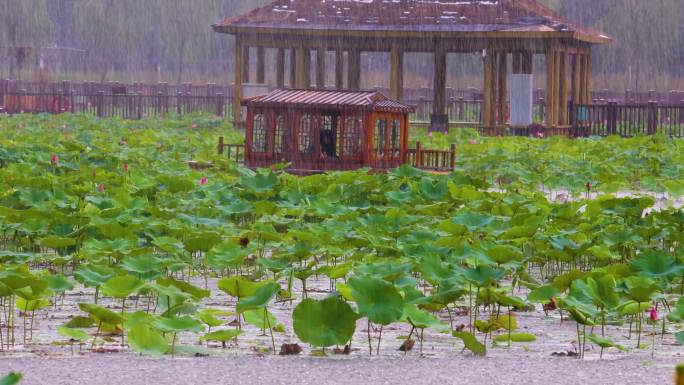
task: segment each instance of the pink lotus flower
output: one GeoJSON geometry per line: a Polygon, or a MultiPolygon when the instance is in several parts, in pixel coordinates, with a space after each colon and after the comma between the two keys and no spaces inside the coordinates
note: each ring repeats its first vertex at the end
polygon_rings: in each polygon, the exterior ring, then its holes
{"type": "Polygon", "coordinates": [[[540,139],[543,139],[544,137],[544,133],[540,131],[539,130],[536,134],[536,137],[540,139]]]}
{"type": "Polygon", "coordinates": [[[433,136],[433,132],[429,132],[428,135],[428,137],[432,138],[433,136]]]}
{"type": "Polygon", "coordinates": [[[195,129],[199,126],[195,123],[193,123],[191,126],[192,129],[195,129]]]}
{"type": "Polygon", "coordinates": [[[658,316],[657,309],[655,306],[653,306],[650,311],[650,319],[655,322],[656,321],[658,320],[658,316]]]}
{"type": "Polygon", "coordinates": [[[58,156],[56,154],[52,154],[50,158],[50,162],[52,166],[56,166],[59,160],[58,156]]]}
{"type": "Polygon", "coordinates": [[[478,142],[474,139],[469,139],[468,142],[470,145],[476,145],[477,143],[478,142]]]}
{"type": "Polygon", "coordinates": [[[105,191],[105,185],[102,183],[100,183],[98,187],[98,191],[101,193],[104,193],[105,191]]]}
{"type": "Polygon", "coordinates": [[[122,137],[119,142],[120,147],[121,146],[125,146],[127,143],[125,139],[125,138],[122,137]]]}
{"type": "Polygon", "coordinates": [[[198,181],[198,185],[202,186],[208,184],[208,179],[207,177],[203,177],[198,181]]]}
{"type": "Polygon", "coordinates": [[[125,172],[128,172],[129,170],[129,165],[126,161],[123,165],[123,168],[125,172]]]}

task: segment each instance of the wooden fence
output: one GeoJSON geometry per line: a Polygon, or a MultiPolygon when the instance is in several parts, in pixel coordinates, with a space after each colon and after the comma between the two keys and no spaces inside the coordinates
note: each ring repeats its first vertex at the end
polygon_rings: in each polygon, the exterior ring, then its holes
{"type": "MultiPolygon", "coordinates": [[[[133,119],[170,114],[180,115],[200,112],[226,116],[232,116],[232,87],[212,84],[202,85],[183,84],[179,85],[135,83],[131,84],[111,83],[67,82],[50,83],[0,80],[0,112],[11,114],[22,113],[61,113],[66,112],[91,114],[101,117],[117,117],[133,119]]],[[[573,136],[612,135],[630,136],[660,133],[673,137],[684,137],[684,93],[676,91],[665,93],[631,93],[627,91],[622,101],[599,98],[593,100],[592,104],[575,106],[571,102],[568,109],[570,126],[556,132],[573,136]],[[647,102],[635,101],[647,96],[654,97],[647,102]]],[[[482,128],[482,105],[481,94],[476,89],[458,90],[448,89],[447,111],[450,121],[456,125],[476,127],[485,135],[505,134],[528,135],[538,132],[536,126],[513,132],[504,127],[482,128]]],[[[429,121],[432,105],[427,89],[406,91],[408,102],[416,105],[416,111],[410,118],[415,122],[429,121]]],[[[545,120],[545,104],[542,91],[536,90],[535,95],[533,121],[539,125],[545,120]]],[[[595,92],[593,96],[618,96],[606,90],[595,92]]]]}
{"type": "Polygon", "coordinates": [[[8,114],[29,113],[51,113],[55,114],[67,112],[91,114],[101,117],[118,117],[126,119],[140,119],[150,116],[163,116],[169,114],[176,114],[181,115],[199,112],[215,114],[220,117],[230,113],[231,103],[229,98],[220,93],[212,96],[200,96],[187,93],[179,93],[175,95],[146,95],[142,93],[132,94],[113,94],[100,91],[93,93],[33,92],[18,91],[10,93],[0,94],[0,111],[8,114]]]}

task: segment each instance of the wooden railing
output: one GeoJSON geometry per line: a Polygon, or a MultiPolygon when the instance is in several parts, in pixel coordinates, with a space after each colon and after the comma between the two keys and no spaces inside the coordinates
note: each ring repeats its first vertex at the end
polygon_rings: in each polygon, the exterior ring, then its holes
{"type": "Polygon", "coordinates": [[[215,114],[220,117],[230,112],[231,102],[221,93],[211,96],[200,96],[187,93],[180,93],[176,95],[145,95],[141,93],[133,94],[109,94],[99,91],[93,94],[65,93],[59,90],[55,92],[27,92],[23,91],[4,93],[0,92],[0,112],[9,114],[28,113],[48,113],[57,114],[66,112],[91,114],[101,117],[118,117],[126,119],[139,119],[150,116],[164,116],[168,114],[176,114],[180,115],[200,112],[215,114]]]}
{"type": "Polygon", "coordinates": [[[571,108],[572,120],[572,136],[602,136],[617,135],[625,137],[660,134],[667,136],[680,138],[684,137],[684,103],[677,105],[661,105],[655,102],[644,104],[619,104],[615,102],[604,104],[581,105],[571,108]]]}
{"type": "Polygon", "coordinates": [[[416,149],[408,149],[407,154],[407,164],[420,169],[439,171],[453,171],[455,167],[455,159],[456,151],[453,143],[448,151],[442,150],[423,149],[420,142],[416,142],[416,149]]]}
{"type": "Polygon", "coordinates": [[[244,163],[245,159],[245,144],[229,144],[225,143],[223,135],[219,137],[217,150],[219,155],[226,154],[227,158],[232,160],[238,163],[244,163]]]}

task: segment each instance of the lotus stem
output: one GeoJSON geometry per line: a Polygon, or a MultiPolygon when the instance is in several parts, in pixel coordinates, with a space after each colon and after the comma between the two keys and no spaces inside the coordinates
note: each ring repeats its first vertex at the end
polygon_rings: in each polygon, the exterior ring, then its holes
{"type": "Polygon", "coordinates": [[[264,312],[266,320],[269,330],[272,343],[273,353],[274,354],[276,354],[276,350],[273,332],[272,327],[270,324],[270,320],[268,316],[267,308],[264,308],[264,312]]]}
{"type": "Polygon", "coordinates": [[[370,331],[371,327],[371,323],[369,319],[367,322],[367,334],[369,349],[369,355],[372,356],[372,348],[370,331]]]}
{"type": "Polygon", "coordinates": [[[379,340],[377,345],[376,354],[377,355],[379,356],[380,354],[380,349],[382,334],[383,329],[383,325],[380,326],[379,336],[379,340]]]}

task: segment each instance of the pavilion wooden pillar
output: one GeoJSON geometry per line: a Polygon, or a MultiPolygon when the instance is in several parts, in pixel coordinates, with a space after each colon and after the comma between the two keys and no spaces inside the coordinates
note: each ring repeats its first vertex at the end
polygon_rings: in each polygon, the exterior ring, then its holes
{"type": "Polygon", "coordinates": [[[306,56],[310,53],[305,48],[301,47],[297,47],[295,50],[295,84],[294,88],[300,89],[304,89],[308,88],[307,82],[306,61],[307,63],[306,56]]]}
{"type": "Polygon", "coordinates": [[[432,112],[430,126],[430,131],[448,131],[448,117],[446,109],[446,52],[442,47],[437,47],[433,54],[434,60],[433,94],[433,99],[432,112]]]}
{"type": "Polygon", "coordinates": [[[550,48],[547,52],[546,66],[547,71],[546,98],[545,96],[546,108],[546,127],[553,127],[557,125],[557,90],[556,81],[557,67],[556,52],[554,48],[550,48]]]}
{"type": "Polygon", "coordinates": [[[250,47],[246,45],[243,45],[242,48],[242,82],[245,83],[250,83],[250,47]]]}
{"type": "Polygon", "coordinates": [[[390,80],[390,93],[392,98],[396,100],[401,100],[403,97],[403,51],[397,45],[393,45],[391,49],[391,57],[390,80]]]}
{"type": "Polygon", "coordinates": [[[583,74],[583,100],[585,104],[591,104],[591,90],[590,86],[591,68],[591,58],[589,48],[583,56],[584,57],[583,74]]]}
{"type": "Polygon", "coordinates": [[[507,70],[508,69],[507,62],[507,52],[498,52],[496,57],[497,63],[496,96],[497,101],[496,106],[496,124],[497,126],[506,124],[507,116],[508,99],[507,70]]]}
{"type": "Polygon", "coordinates": [[[295,48],[291,48],[289,49],[290,57],[290,66],[289,87],[292,88],[297,88],[297,57],[296,50],[295,48]]]}
{"type": "Polygon", "coordinates": [[[280,89],[284,88],[285,80],[285,50],[282,48],[278,48],[276,55],[276,88],[280,89]]]}
{"type": "Polygon", "coordinates": [[[265,84],[265,47],[261,46],[258,46],[256,52],[257,50],[256,61],[256,77],[255,82],[258,84],[265,84]]]}
{"type": "Polygon", "coordinates": [[[482,108],[482,124],[485,129],[491,129],[494,125],[494,72],[494,54],[491,49],[487,49],[484,58],[484,80],[483,93],[484,98],[482,108]]]}
{"type": "Polygon", "coordinates": [[[303,88],[307,89],[311,89],[311,51],[308,49],[304,49],[304,53],[302,66],[304,79],[303,88]]]}
{"type": "Polygon", "coordinates": [[[344,51],[338,48],[335,52],[335,87],[338,91],[344,88],[344,51]]]}
{"type": "Polygon", "coordinates": [[[234,61],[235,59],[234,72],[234,81],[232,105],[233,113],[233,120],[236,126],[242,121],[241,112],[241,105],[244,65],[244,54],[245,52],[240,35],[236,35],[234,61]]]}
{"type": "Polygon", "coordinates": [[[326,48],[320,48],[317,50],[316,65],[317,63],[316,78],[316,89],[324,89],[326,85],[326,48]]]}
{"type": "Polygon", "coordinates": [[[577,52],[573,55],[572,66],[572,99],[574,106],[582,103],[581,71],[582,65],[581,53],[577,52]]]}
{"type": "Polygon", "coordinates": [[[521,53],[521,61],[522,73],[525,74],[533,74],[533,53],[531,52],[526,52],[528,51],[521,53]]]}
{"type": "Polygon", "coordinates": [[[559,74],[558,72],[559,79],[559,125],[564,127],[569,125],[569,116],[568,112],[569,94],[568,71],[568,51],[559,51],[559,74]]]}
{"type": "Polygon", "coordinates": [[[361,54],[360,50],[354,48],[348,51],[348,88],[351,90],[360,90],[360,80],[361,54]]]}

